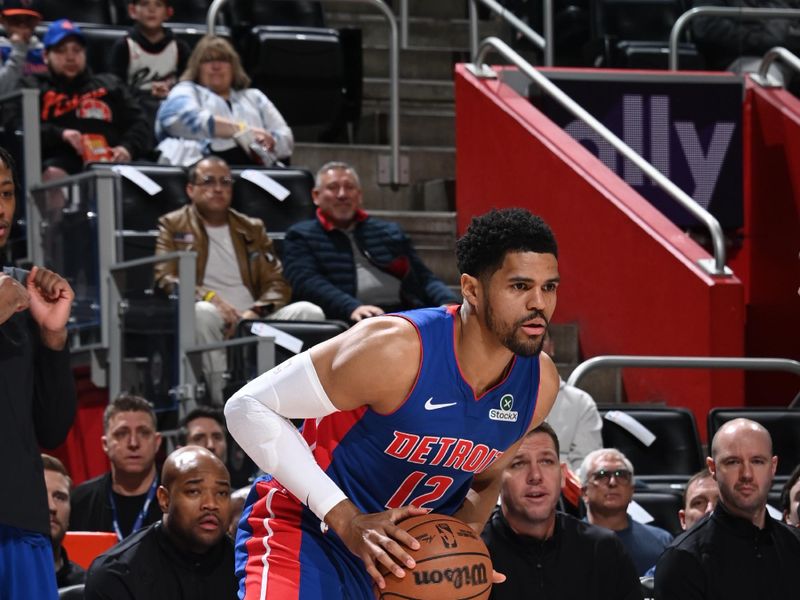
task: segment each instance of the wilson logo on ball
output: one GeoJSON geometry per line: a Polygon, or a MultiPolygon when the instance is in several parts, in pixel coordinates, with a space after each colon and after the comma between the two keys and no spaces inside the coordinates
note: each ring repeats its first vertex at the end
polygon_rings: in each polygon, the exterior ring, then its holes
{"type": "Polygon", "coordinates": [[[464,586],[471,586],[484,585],[488,583],[487,567],[483,564],[475,564],[475,565],[456,568],[449,568],[441,570],[424,570],[420,571],[416,570],[412,571],[416,585],[425,585],[438,584],[446,581],[450,582],[455,589],[459,589],[464,586]]]}

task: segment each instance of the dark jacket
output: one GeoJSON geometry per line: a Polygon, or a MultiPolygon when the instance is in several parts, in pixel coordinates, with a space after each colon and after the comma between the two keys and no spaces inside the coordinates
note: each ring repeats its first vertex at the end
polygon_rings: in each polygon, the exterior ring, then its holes
{"type": "MultiPolygon", "coordinates": [[[[74,531],[89,531],[114,532],[113,521],[113,510],[109,500],[109,495],[111,491],[111,472],[104,474],[84,482],[73,489],[71,495],[71,512],[69,530],[74,531]]],[[[158,502],[154,499],[150,504],[142,524],[144,527],[160,520],[162,515],[158,502]]],[[[128,531],[123,527],[123,535],[127,535],[128,531]]]]}
{"type": "Polygon", "coordinates": [[[54,351],[47,348],[40,342],[39,328],[28,311],[17,312],[0,325],[0,454],[3,458],[3,476],[0,480],[0,523],[50,536],[48,502],[39,447],[54,448],[64,441],[73,422],[76,408],[76,397],[68,350],[54,351]]]}
{"type": "MultiPolygon", "coordinates": [[[[261,220],[249,217],[233,209],[229,209],[229,226],[243,285],[248,288],[255,301],[253,306],[267,315],[287,305],[292,291],[283,276],[283,268],[261,220]]],[[[208,238],[201,218],[194,205],[188,205],[162,216],[159,220],[159,233],[156,245],[156,254],[193,250],[197,252],[196,271],[196,299],[200,300],[209,291],[220,292],[203,286],[208,256],[208,238]]],[[[177,261],[156,264],[155,277],[157,286],[167,293],[172,293],[177,282],[177,261]]],[[[224,300],[224,291],[220,294],[224,300]]]]}
{"type": "MultiPolygon", "coordinates": [[[[285,272],[294,292],[294,299],[309,301],[321,307],[328,318],[348,321],[353,310],[363,304],[357,297],[355,263],[350,242],[346,234],[329,223],[318,210],[316,219],[301,222],[294,225],[287,231],[283,246],[285,272]]],[[[399,304],[405,309],[434,306],[458,301],[449,288],[430,271],[418,256],[409,238],[397,224],[372,217],[360,211],[354,231],[356,243],[366,258],[375,266],[401,280],[399,304]]]]}
{"type": "Polygon", "coordinates": [[[731,515],[720,500],[711,515],[701,520],[674,540],[658,561],[655,576],[655,600],[783,600],[798,597],[797,569],[800,564],[800,532],[766,515],[764,529],[758,529],[751,521],[731,515]]]}
{"type": "Polygon", "coordinates": [[[94,560],[87,574],[84,600],[233,600],[237,598],[238,582],[234,572],[234,554],[232,542],[225,536],[205,554],[201,555],[185,552],[175,546],[165,532],[161,523],[157,523],[131,536],[102,554],[94,560]]]}
{"type": "Polygon", "coordinates": [[[58,589],[84,583],[85,582],[86,572],[84,568],[70,560],[67,554],[66,549],[61,547],[62,566],[56,573],[56,581],[58,589]]]}
{"type": "Polygon", "coordinates": [[[587,523],[562,513],[557,513],[553,536],[545,541],[516,534],[508,524],[500,509],[496,508],[482,534],[491,555],[494,569],[506,575],[507,581],[493,586],[490,600],[516,600],[520,599],[553,600],[641,600],[640,584],[633,564],[621,542],[613,532],[587,523]]]}
{"type": "Polygon", "coordinates": [[[61,138],[65,129],[75,129],[84,134],[91,133],[104,135],[110,147],[121,145],[127,149],[133,159],[152,149],[154,140],[141,107],[128,88],[119,78],[111,74],[95,74],[88,68],[70,81],[49,72],[23,78],[22,87],[40,89],[41,144],[43,160],[56,156],[75,155],[75,149],[61,138]]]}
{"type": "MultiPolygon", "coordinates": [[[[697,17],[692,22],[692,32],[699,50],[706,60],[708,69],[724,70],[737,58],[743,56],[762,56],[774,46],[782,46],[797,54],[800,50],[800,20],[778,19],[763,20],[720,17],[697,17]]],[[[712,6],[727,7],[800,9],[800,0],[693,0],[693,6],[712,6]]]]}

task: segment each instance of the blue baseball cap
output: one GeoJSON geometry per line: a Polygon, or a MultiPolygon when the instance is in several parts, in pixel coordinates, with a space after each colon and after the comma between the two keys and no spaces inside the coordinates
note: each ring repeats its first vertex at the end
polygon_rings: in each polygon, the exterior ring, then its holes
{"type": "Polygon", "coordinates": [[[59,44],[68,37],[72,36],[76,38],[82,45],[86,46],[86,39],[83,33],[79,27],[68,19],[60,19],[51,24],[44,35],[43,42],[45,49],[48,49],[59,44]]]}

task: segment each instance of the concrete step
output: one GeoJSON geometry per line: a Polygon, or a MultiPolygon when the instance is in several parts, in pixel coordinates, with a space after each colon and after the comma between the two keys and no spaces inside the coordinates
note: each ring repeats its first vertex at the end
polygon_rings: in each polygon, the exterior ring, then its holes
{"type": "MultiPolygon", "coordinates": [[[[454,86],[452,81],[444,81],[420,79],[401,79],[399,83],[400,99],[402,103],[411,102],[425,102],[431,105],[446,104],[451,105],[454,101],[454,86]]],[[[383,100],[389,100],[390,85],[389,78],[375,77],[364,78],[363,99],[368,100],[378,99],[383,100]]]]}
{"type": "Polygon", "coordinates": [[[451,285],[457,284],[459,280],[459,273],[456,265],[455,252],[456,229],[454,212],[418,211],[370,211],[377,217],[398,223],[413,241],[416,251],[425,264],[444,282],[451,285]]]}
{"type": "MultiPolygon", "coordinates": [[[[468,0],[409,0],[409,16],[432,17],[445,19],[456,18],[468,18],[468,0]]],[[[376,8],[366,3],[341,1],[325,1],[323,5],[327,19],[328,14],[341,12],[363,14],[383,14],[376,8]]],[[[400,8],[400,0],[386,1],[386,3],[392,7],[395,14],[399,14],[400,8]]]]}
{"type": "MultiPolygon", "coordinates": [[[[455,147],[454,109],[450,108],[434,109],[426,107],[406,107],[405,102],[401,105],[400,118],[400,139],[402,144],[410,146],[424,146],[455,147]]],[[[388,130],[389,114],[388,107],[383,103],[371,105],[365,105],[362,110],[362,117],[357,137],[358,143],[377,144],[388,144],[388,130]]]]}
{"type": "MultiPolygon", "coordinates": [[[[415,79],[449,81],[453,80],[454,65],[459,62],[465,62],[469,60],[469,53],[466,49],[441,47],[434,48],[411,47],[400,51],[400,63],[399,67],[401,79],[415,79]]],[[[372,78],[389,78],[389,51],[387,45],[373,47],[364,47],[363,59],[364,76],[372,78]]]]}
{"type": "MultiPolygon", "coordinates": [[[[469,19],[449,19],[422,17],[411,17],[408,23],[408,45],[420,47],[453,47],[467,49],[470,43],[469,19]]],[[[332,28],[355,27],[362,29],[362,47],[383,46],[388,45],[390,31],[388,22],[382,15],[372,14],[332,13],[326,16],[327,25],[332,28]]],[[[492,35],[503,35],[503,24],[497,19],[479,21],[479,39],[492,35]]]]}
{"type": "Polygon", "coordinates": [[[420,210],[430,206],[430,202],[426,200],[426,188],[425,181],[454,179],[455,174],[455,152],[454,148],[434,147],[417,147],[401,146],[401,159],[407,160],[408,168],[408,179],[413,185],[404,185],[395,190],[387,185],[378,185],[379,157],[391,155],[389,147],[382,145],[354,145],[307,143],[297,143],[292,158],[292,165],[309,169],[313,173],[326,162],[333,160],[341,160],[353,165],[358,172],[362,183],[365,208],[369,210],[420,210]]]}

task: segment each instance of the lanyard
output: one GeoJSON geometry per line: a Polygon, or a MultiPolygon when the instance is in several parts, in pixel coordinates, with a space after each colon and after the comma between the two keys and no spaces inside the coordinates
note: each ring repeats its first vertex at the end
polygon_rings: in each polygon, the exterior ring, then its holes
{"type": "MultiPolygon", "coordinates": [[[[148,511],[150,505],[155,496],[158,485],[158,477],[154,476],[152,485],[150,487],[146,498],[142,508],[137,517],[130,532],[132,534],[139,530],[142,526],[145,517],[148,511]]],[[[119,525],[116,504],[114,498],[114,494],[111,488],[109,488],[109,499],[112,510],[112,519],[113,527],[119,541],[124,539],[119,525]]]]}

